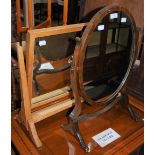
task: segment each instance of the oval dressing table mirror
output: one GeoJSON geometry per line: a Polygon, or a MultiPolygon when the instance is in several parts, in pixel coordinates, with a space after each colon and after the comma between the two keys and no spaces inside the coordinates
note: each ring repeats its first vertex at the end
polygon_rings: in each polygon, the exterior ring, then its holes
{"type": "Polygon", "coordinates": [[[62,126],[65,130],[70,130],[79,142],[81,146],[86,152],[90,152],[93,146],[86,143],[79,128],[79,122],[94,118],[104,113],[109,110],[122,100],[128,105],[128,109],[133,119],[138,120],[134,112],[128,102],[128,96],[125,90],[125,85],[136,56],[137,42],[137,31],[135,23],[133,18],[130,12],[126,9],[122,7],[114,5],[110,5],[105,7],[95,14],[86,27],[81,38],[76,38],[77,43],[75,49],[71,70],[71,83],[74,96],[75,100],[75,105],[72,111],[69,116],[69,123],[62,126]],[[83,103],[86,103],[92,106],[101,106],[91,113],[84,114],[83,110],[83,103]]]}

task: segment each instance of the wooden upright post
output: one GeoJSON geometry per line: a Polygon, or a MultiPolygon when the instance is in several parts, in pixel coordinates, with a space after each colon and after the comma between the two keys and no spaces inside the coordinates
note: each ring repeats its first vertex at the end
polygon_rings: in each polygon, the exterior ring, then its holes
{"type": "Polygon", "coordinates": [[[68,17],[68,0],[64,0],[64,4],[63,15],[63,24],[66,25],[67,25],[68,17]]]}

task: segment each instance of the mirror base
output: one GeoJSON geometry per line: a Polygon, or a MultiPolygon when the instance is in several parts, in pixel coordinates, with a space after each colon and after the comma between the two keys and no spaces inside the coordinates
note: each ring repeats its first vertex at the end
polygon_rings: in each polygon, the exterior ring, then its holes
{"type": "Polygon", "coordinates": [[[138,120],[138,118],[136,114],[132,108],[132,107],[129,102],[128,95],[129,94],[123,94],[119,93],[115,100],[110,104],[105,107],[99,111],[94,113],[80,115],[74,118],[72,117],[71,112],[68,118],[68,124],[62,124],[61,126],[65,131],[69,131],[74,137],[75,135],[75,137],[81,146],[84,150],[86,152],[90,152],[92,150],[85,141],[80,131],[79,126],[80,121],[88,120],[88,119],[97,117],[98,116],[112,109],[115,105],[121,101],[124,101],[123,104],[126,104],[128,108],[128,110],[132,119],[137,122],[138,120]]]}
{"type": "Polygon", "coordinates": [[[75,137],[81,146],[84,150],[85,152],[89,152],[89,148],[85,141],[84,141],[83,137],[80,132],[79,127],[78,121],[75,121],[71,119],[73,118],[69,117],[70,123],[68,124],[62,124],[61,127],[66,131],[68,131],[72,133],[75,137]]]}

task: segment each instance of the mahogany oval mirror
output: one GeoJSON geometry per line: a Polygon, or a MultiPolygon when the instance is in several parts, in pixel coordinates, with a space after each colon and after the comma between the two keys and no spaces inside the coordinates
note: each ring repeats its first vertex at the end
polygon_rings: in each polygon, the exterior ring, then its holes
{"type": "Polygon", "coordinates": [[[97,103],[95,102],[101,103],[108,102],[115,98],[120,91],[123,87],[127,79],[133,63],[134,61],[137,34],[134,20],[129,12],[123,8],[114,6],[109,9],[107,7],[100,10],[91,20],[88,24],[82,36],[79,46],[79,52],[78,56],[79,60],[78,65],[79,69],[78,70],[79,81],[80,91],[81,96],[90,104],[97,103]]]}

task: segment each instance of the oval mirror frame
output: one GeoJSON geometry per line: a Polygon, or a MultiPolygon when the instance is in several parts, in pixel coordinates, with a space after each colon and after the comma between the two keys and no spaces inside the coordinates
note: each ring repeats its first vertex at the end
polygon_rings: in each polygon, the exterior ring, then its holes
{"type": "Polygon", "coordinates": [[[106,103],[110,102],[115,99],[115,98],[122,89],[126,82],[135,59],[136,58],[137,48],[138,31],[137,31],[135,22],[133,17],[129,11],[127,9],[120,6],[114,5],[109,5],[111,6],[107,6],[102,9],[97,13],[96,13],[87,25],[87,26],[85,29],[79,44],[77,44],[79,51],[78,49],[78,53],[76,52],[75,52],[77,55],[75,60],[74,58],[74,61],[78,61],[73,63],[78,65],[78,67],[77,71],[79,90],[79,93],[84,99],[88,104],[102,103],[106,103]],[[105,98],[104,98],[100,101],[95,101],[90,98],[86,92],[83,84],[84,82],[83,72],[85,56],[87,46],[91,38],[91,36],[96,27],[102,19],[108,15],[109,14],[114,12],[116,11],[121,12],[125,14],[129,19],[131,23],[132,36],[132,40],[131,49],[130,55],[128,68],[122,81],[116,90],[109,96],[105,98]]]}

